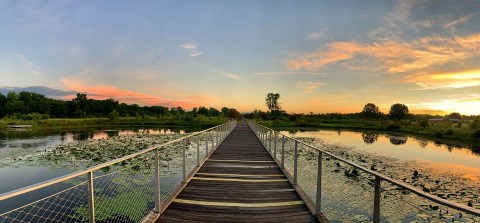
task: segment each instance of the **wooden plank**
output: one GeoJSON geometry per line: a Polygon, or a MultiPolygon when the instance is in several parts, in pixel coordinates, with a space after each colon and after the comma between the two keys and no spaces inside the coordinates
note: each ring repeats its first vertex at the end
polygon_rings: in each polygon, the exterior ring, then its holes
{"type": "Polygon", "coordinates": [[[199,170],[196,174],[159,218],[156,222],[282,222],[318,222],[315,216],[311,213],[277,165],[246,123],[240,123],[221,144],[199,170]]]}

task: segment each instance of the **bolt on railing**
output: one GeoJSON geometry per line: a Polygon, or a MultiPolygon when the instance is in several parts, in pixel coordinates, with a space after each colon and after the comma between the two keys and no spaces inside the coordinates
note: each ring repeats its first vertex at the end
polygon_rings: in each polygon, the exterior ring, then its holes
{"type": "MultiPolygon", "coordinates": [[[[465,219],[465,221],[480,222],[480,210],[435,196],[406,183],[386,176],[373,170],[368,169],[362,166],[324,150],[261,125],[251,122],[249,124],[260,141],[270,153],[307,205],[311,212],[318,216],[326,214],[324,209],[333,210],[340,208],[338,207],[329,208],[321,203],[326,199],[333,200],[332,195],[322,191],[328,188],[334,188],[328,192],[337,191],[339,197],[346,197],[341,193],[350,192],[348,188],[335,188],[339,185],[330,185],[332,179],[338,179],[338,175],[328,181],[322,181],[324,176],[330,177],[331,173],[339,172],[338,168],[342,167],[339,161],[351,167],[358,172],[352,173],[344,173],[356,175],[360,170],[366,173],[367,181],[358,180],[358,181],[346,179],[354,186],[355,183],[362,183],[363,187],[367,185],[373,188],[373,193],[372,202],[367,199],[356,204],[357,207],[373,207],[370,220],[376,223],[383,221],[388,221],[389,217],[393,216],[399,207],[395,206],[396,209],[390,210],[382,215],[381,200],[388,198],[381,195],[389,190],[399,190],[395,188],[400,188],[406,192],[403,193],[411,193],[434,204],[445,206],[445,211],[440,210],[438,206],[432,205],[426,207],[435,211],[426,211],[420,207],[415,207],[411,210],[407,208],[402,208],[413,213],[406,213],[409,216],[413,214],[418,218],[424,221],[432,221],[432,219],[445,220],[448,212],[448,207],[460,213],[453,215],[449,215],[452,221],[455,219],[465,219]],[[299,174],[300,162],[302,165],[309,164],[302,167],[302,173],[312,171],[312,166],[317,166],[315,176],[311,175],[307,175],[299,181],[299,174]],[[276,155],[277,145],[277,137],[281,140],[281,157],[279,160],[276,155]],[[325,161],[331,163],[332,160],[336,160],[336,164],[326,166],[325,161]],[[325,167],[332,167],[337,168],[332,171],[326,172],[325,167]],[[299,161],[300,151],[302,152],[302,162],[299,161]],[[291,147],[286,146],[287,139],[290,143],[291,147]],[[395,187],[389,187],[381,184],[389,184],[395,187]],[[470,218],[466,218],[467,213],[473,216],[470,218]],[[286,166],[288,157],[289,167],[286,166]],[[308,162],[313,159],[314,157],[315,162],[308,162]],[[272,140],[275,140],[272,148],[272,140]],[[303,182],[313,180],[315,182],[303,182]],[[415,210],[420,213],[416,215],[415,210]],[[271,136],[275,133],[275,137],[271,136]]],[[[364,213],[362,210],[354,210],[350,208],[351,213],[342,213],[339,215],[346,214],[364,213]]],[[[404,216],[394,216],[392,222],[396,222],[404,216]]],[[[358,199],[365,199],[370,195],[361,195],[358,199]]],[[[412,205],[407,198],[403,205],[412,205]]],[[[342,216],[333,216],[336,218],[342,218],[342,216]]],[[[420,204],[417,206],[425,206],[425,204],[420,204]]],[[[352,221],[352,219],[348,219],[343,221],[352,221]]]]}
{"type": "Polygon", "coordinates": [[[161,213],[173,198],[174,193],[179,193],[201,165],[236,126],[237,121],[230,122],[182,137],[163,144],[151,147],[126,156],[97,165],[93,167],[30,186],[9,192],[0,195],[0,202],[7,202],[20,196],[35,192],[43,188],[42,195],[46,189],[54,190],[51,186],[62,184],[68,185],[71,180],[79,179],[86,176],[87,180],[76,185],[54,194],[0,214],[0,223],[13,222],[69,222],[86,221],[90,222],[105,221],[105,215],[110,214],[114,219],[120,216],[133,215],[131,221],[141,221],[149,211],[156,213],[161,213]],[[171,170],[161,171],[162,162],[172,162],[176,160],[181,160],[181,164],[174,164],[180,166],[181,180],[176,182],[173,177],[162,178],[162,174],[168,173],[173,176],[171,170]],[[134,196],[131,201],[126,199],[129,203],[121,204],[124,210],[112,206],[118,203],[107,200],[113,196],[122,195],[122,191],[126,193],[133,192],[135,188],[140,191],[132,194],[142,197],[136,200],[134,196]],[[143,170],[136,164],[111,172],[99,174],[95,177],[93,172],[117,167],[126,164],[136,158],[147,163],[143,170]],[[175,156],[176,151],[170,148],[180,143],[182,158],[172,160],[168,157],[175,156]],[[200,146],[202,137],[205,141],[205,155],[200,157],[200,146]],[[132,206],[142,207],[142,210],[131,210],[132,206]],[[149,160],[153,160],[154,167],[148,166],[149,160]],[[192,148],[189,143],[195,139],[196,143],[192,148]],[[148,204],[151,200],[154,206],[150,209],[148,204]],[[147,185],[138,189],[137,184],[147,185]],[[211,140],[212,146],[210,152],[208,147],[211,140]],[[166,182],[165,189],[160,182],[166,182]],[[127,214],[121,214],[123,210],[127,214]],[[153,172],[148,171],[153,168],[153,172]],[[86,189],[81,188],[86,185],[86,189]],[[113,186],[117,188],[108,188],[113,186]],[[83,199],[86,195],[87,199],[83,199]]]}

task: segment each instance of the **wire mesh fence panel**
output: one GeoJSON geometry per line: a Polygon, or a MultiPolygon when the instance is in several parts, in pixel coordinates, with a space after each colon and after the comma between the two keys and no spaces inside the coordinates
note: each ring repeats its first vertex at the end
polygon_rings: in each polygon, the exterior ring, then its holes
{"type": "Polygon", "coordinates": [[[290,139],[285,139],[284,152],[284,167],[287,172],[291,175],[293,176],[294,170],[294,148],[295,144],[294,140],[290,139]]]}
{"type": "MultiPolygon", "coordinates": [[[[476,216],[459,211],[434,202],[387,182],[382,182],[381,211],[381,221],[384,222],[461,222],[480,223],[480,216],[476,216]]],[[[469,200],[473,198],[465,198],[465,200],[469,200]]]]}
{"type": "Polygon", "coordinates": [[[186,157],[186,170],[187,176],[197,165],[197,145],[196,140],[195,138],[191,138],[186,141],[186,149],[185,153],[186,157]]]}
{"type": "Polygon", "coordinates": [[[80,208],[88,203],[88,193],[87,182],[82,182],[44,198],[7,212],[0,214],[0,222],[3,223],[31,222],[35,223],[48,222],[77,222],[88,221],[87,216],[78,215],[76,211],[80,208]]]}
{"type": "Polygon", "coordinates": [[[322,213],[324,213],[327,218],[333,222],[372,222],[373,216],[372,217],[374,202],[374,189],[373,185],[374,179],[371,175],[342,162],[336,160],[328,156],[324,155],[323,158],[322,184],[322,213]]]}
{"type": "MultiPolygon", "coordinates": [[[[129,159],[119,167],[113,166],[108,170],[101,172],[102,170],[94,172],[94,175],[100,175],[94,179],[95,217],[97,221],[112,222],[140,222],[154,207],[155,190],[154,165],[154,153],[150,152],[149,153],[129,159]]],[[[79,213],[84,215],[88,214],[88,207],[86,206],[78,210],[79,213]]]]}
{"type": "Polygon", "coordinates": [[[317,184],[318,160],[318,151],[312,149],[308,147],[298,145],[298,167],[297,183],[307,195],[314,204],[316,202],[317,184]]]}
{"type": "Polygon", "coordinates": [[[164,147],[160,151],[160,169],[161,199],[163,200],[169,192],[173,190],[176,185],[182,182],[183,178],[183,171],[182,167],[183,163],[183,159],[182,142],[178,142],[164,147]]]}

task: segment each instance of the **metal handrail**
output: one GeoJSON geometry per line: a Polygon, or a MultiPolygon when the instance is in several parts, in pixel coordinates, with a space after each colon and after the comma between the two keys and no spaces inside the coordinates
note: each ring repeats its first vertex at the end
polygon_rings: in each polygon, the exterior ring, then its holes
{"type": "MultiPolygon", "coordinates": [[[[331,153],[322,149],[315,147],[315,146],[283,134],[270,128],[263,126],[253,122],[250,122],[250,126],[254,125],[253,129],[256,131],[258,127],[262,128],[267,131],[270,136],[275,132],[275,136],[279,134],[288,139],[293,140],[296,144],[298,143],[308,147],[319,152],[320,159],[322,158],[322,155],[327,155],[335,159],[348,164],[365,172],[371,175],[375,176],[375,193],[374,218],[374,222],[379,222],[380,198],[380,181],[383,180],[405,189],[411,192],[436,203],[476,216],[480,216],[480,209],[476,209],[463,204],[447,200],[425,192],[411,185],[384,175],[378,172],[369,169],[355,163],[351,161],[338,156],[331,153]]],[[[260,140],[269,140],[266,136],[262,138],[257,131],[256,133],[260,140]]],[[[296,185],[296,178],[294,175],[294,182],[291,182],[296,185]]],[[[321,180],[320,182],[320,186],[316,186],[318,191],[321,186],[321,180]]],[[[267,145],[265,141],[265,145],[270,147],[271,143],[267,145]]],[[[317,202],[317,209],[319,208],[319,204],[317,202]]],[[[319,168],[319,173],[321,173],[321,168],[319,168]]],[[[319,160],[319,164],[321,164],[321,160],[319,160]]],[[[294,172],[296,172],[296,166],[295,168],[294,172]]],[[[318,196],[317,199],[321,199],[318,196]]]]}
{"type": "Polygon", "coordinates": [[[204,133],[229,124],[231,122],[220,125],[198,132],[176,139],[160,145],[153,146],[135,153],[97,165],[86,169],[45,181],[32,185],[1,194],[0,195],[0,201],[36,190],[64,181],[86,174],[90,173],[94,171],[99,170],[105,167],[113,165],[121,162],[138,156],[163,147],[168,146],[172,144],[180,142],[186,139],[191,138],[204,133]]]}

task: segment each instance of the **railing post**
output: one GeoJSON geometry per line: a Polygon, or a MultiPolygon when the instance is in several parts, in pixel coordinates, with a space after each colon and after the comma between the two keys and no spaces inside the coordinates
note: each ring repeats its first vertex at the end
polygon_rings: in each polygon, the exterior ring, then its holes
{"type": "Polygon", "coordinates": [[[200,135],[196,137],[196,141],[197,153],[197,167],[201,166],[200,165],[200,135]]]}
{"type": "Polygon", "coordinates": [[[159,171],[160,166],[160,162],[159,158],[158,149],[155,149],[155,187],[156,185],[155,192],[155,207],[154,212],[159,213],[160,211],[161,198],[160,187],[160,169],[159,171]]]}
{"type": "Polygon", "coordinates": [[[215,135],[214,133],[215,137],[215,146],[218,146],[219,141],[218,138],[218,130],[219,129],[215,128],[215,135]]]}
{"type": "Polygon", "coordinates": [[[375,177],[375,187],[374,192],[375,190],[374,197],[374,205],[373,218],[373,222],[375,223],[379,223],[380,221],[380,206],[381,192],[380,177],[376,176],[375,177]]]}
{"type": "Polygon", "coordinates": [[[208,144],[209,144],[208,132],[205,132],[205,138],[206,152],[205,156],[207,157],[208,155],[208,146],[209,148],[208,144]]]}
{"type": "Polygon", "coordinates": [[[285,151],[285,136],[282,136],[282,149],[281,164],[281,168],[284,169],[284,165],[285,151]]]}
{"type": "Polygon", "coordinates": [[[267,135],[269,135],[268,144],[268,149],[271,154],[272,148],[272,132],[273,131],[269,130],[269,134],[267,135]]]}
{"type": "Polygon", "coordinates": [[[274,152],[274,160],[276,160],[277,148],[277,137],[278,133],[276,132],[274,132],[274,150],[273,148],[274,152]]]}
{"type": "Polygon", "coordinates": [[[183,140],[182,157],[183,174],[183,182],[186,182],[187,177],[186,164],[186,148],[187,144],[186,140],[183,140]]]}
{"type": "Polygon", "coordinates": [[[94,201],[94,197],[93,172],[91,171],[89,172],[88,173],[88,198],[89,210],[88,208],[89,214],[89,223],[94,223],[95,221],[95,212],[94,201]]]}
{"type": "Polygon", "coordinates": [[[317,166],[318,164],[317,175],[317,183],[316,202],[316,206],[315,213],[317,216],[321,214],[321,204],[322,186],[322,169],[323,157],[323,153],[320,151],[318,151],[318,161],[317,166]]]}
{"type": "Polygon", "coordinates": [[[293,184],[296,185],[297,185],[297,181],[298,165],[298,143],[295,139],[294,150],[294,175],[293,184]]]}

